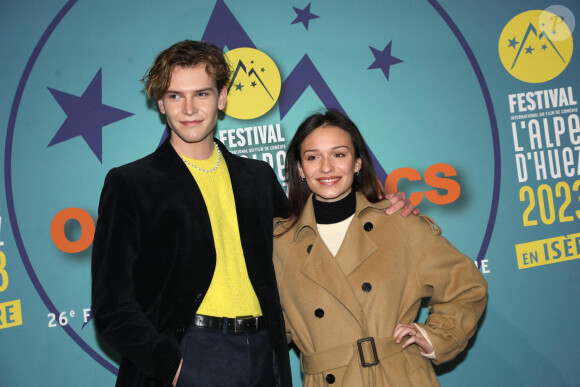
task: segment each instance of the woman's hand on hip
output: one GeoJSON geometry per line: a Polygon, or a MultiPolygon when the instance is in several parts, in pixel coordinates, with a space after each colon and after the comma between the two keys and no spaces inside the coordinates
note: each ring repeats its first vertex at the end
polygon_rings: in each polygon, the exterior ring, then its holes
{"type": "Polygon", "coordinates": [[[428,354],[432,353],[435,349],[433,347],[423,335],[420,330],[413,325],[399,323],[395,328],[393,333],[393,337],[397,338],[397,344],[403,343],[402,348],[407,348],[409,345],[414,344],[418,345],[423,353],[428,354]],[[409,338],[403,342],[405,336],[409,336],[409,338]]]}

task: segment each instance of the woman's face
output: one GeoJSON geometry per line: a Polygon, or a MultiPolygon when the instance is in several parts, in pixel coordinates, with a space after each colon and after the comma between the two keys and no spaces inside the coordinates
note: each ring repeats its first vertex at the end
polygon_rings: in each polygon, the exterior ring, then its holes
{"type": "Polygon", "coordinates": [[[355,158],[355,150],[349,134],[341,128],[334,126],[321,126],[316,129],[305,138],[301,145],[298,167],[299,173],[319,201],[330,202],[340,200],[350,193],[354,178],[354,174],[361,169],[361,158],[355,158]]]}

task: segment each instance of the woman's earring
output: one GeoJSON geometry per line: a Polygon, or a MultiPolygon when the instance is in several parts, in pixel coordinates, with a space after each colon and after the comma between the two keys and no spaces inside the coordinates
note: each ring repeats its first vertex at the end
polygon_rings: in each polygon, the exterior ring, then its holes
{"type": "Polygon", "coordinates": [[[357,176],[359,176],[359,172],[361,171],[356,171],[355,174],[357,176]]]}
{"type": "Polygon", "coordinates": [[[300,177],[301,181],[304,182],[305,182],[305,178],[304,177],[300,177]]]}

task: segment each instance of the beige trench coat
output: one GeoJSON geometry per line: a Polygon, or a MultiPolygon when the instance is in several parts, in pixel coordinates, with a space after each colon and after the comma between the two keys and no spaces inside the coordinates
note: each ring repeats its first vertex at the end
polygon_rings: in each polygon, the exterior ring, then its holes
{"type": "MultiPolygon", "coordinates": [[[[301,367],[304,374],[303,386],[422,386],[439,385],[429,359],[421,355],[419,347],[414,344],[404,350],[392,337],[395,326],[400,322],[412,325],[417,316],[422,298],[429,298],[429,316],[424,324],[419,324],[427,333],[435,349],[437,364],[451,360],[466,347],[468,340],[474,335],[477,323],[485,307],[487,287],[486,282],[472,261],[456,249],[442,236],[439,227],[426,216],[401,217],[397,214],[390,216],[385,215],[383,210],[390,202],[369,203],[363,195],[357,192],[356,214],[347,231],[343,244],[334,258],[318,234],[311,199],[307,203],[303,213],[293,229],[274,239],[274,261],[288,338],[294,341],[301,353],[301,367]]],[[[276,224],[275,235],[284,230],[284,223],[280,219],[276,224]]]]}

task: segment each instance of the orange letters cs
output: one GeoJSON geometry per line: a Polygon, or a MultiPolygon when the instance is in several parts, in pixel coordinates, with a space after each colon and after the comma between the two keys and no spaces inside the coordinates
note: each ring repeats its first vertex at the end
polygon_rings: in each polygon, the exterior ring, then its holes
{"type": "MultiPolygon", "coordinates": [[[[416,206],[422,201],[424,193],[430,202],[439,205],[443,205],[451,203],[459,198],[461,190],[459,183],[457,181],[447,178],[458,175],[451,165],[443,163],[438,163],[429,166],[425,172],[425,183],[432,187],[447,190],[446,194],[442,195],[438,193],[437,189],[430,190],[425,192],[413,192],[409,198],[412,204],[416,206]],[[446,177],[440,177],[437,173],[441,173],[446,177]]],[[[397,185],[401,178],[405,178],[411,181],[420,181],[422,178],[419,172],[412,168],[405,167],[397,169],[388,175],[385,184],[385,191],[388,193],[398,192],[397,185]]]]}

